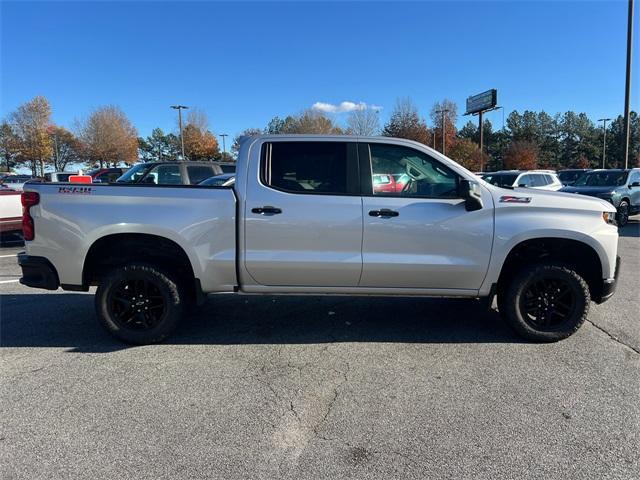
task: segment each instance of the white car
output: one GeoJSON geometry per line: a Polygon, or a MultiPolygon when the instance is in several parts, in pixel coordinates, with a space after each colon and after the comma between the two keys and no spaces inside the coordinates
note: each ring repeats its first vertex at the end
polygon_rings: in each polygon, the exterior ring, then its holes
{"type": "Polygon", "coordinates": [[[483,174],[481,178],[491,184],[502,187],[524,187],[545,190],[556,191],[563,187],[562,183],[555,172],[551,170],[528,170],[524,171],[518,170],[510,170],[483,174]]]}
{"type": "Polygon", "coordinates": [[[165,339],[178,324],[186,307],[201,302],[209,293],[287,295],[324,294],[482,298],[490,306],[495,293],[501,315],[524,338],[540,341],[556,341],[570,336],[585,321],[591,301],[601,303],[613,295],[618,271],[616,209],[611,203],[598,198],[525,188],[504,188],[487,183],[449,158],[419,143],[398,138],[300,135],[268,135],[243,138],[240,147],[234,186],[118,184],[25,184],[23,228],[26,252],[18,257],[23,273],[21,283],[31,287],[85,291],[97,285],[95,304],[98,320],[116,337],[130,343],[151,343],[165,339]],[[385,192],[375,188],[374,178],[390,172],[407,175],[403,188],[385,192]]]}

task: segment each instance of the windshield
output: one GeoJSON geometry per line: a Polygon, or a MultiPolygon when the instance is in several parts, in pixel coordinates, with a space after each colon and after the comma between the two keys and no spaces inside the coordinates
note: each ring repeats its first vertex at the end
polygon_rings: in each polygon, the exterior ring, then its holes
{"type": "Polygon", "coordinates": [[[509,187],[513,186],[514,182],[515,182],[518,175],[516,172],[512,174],[489,174],[482,176],[482,179],[493,185],[501,187],[509,187]]]}
{"type": "Polygon", "coordinates": [[[583,172],[584,171],[562,171],[558,173],[558,175],[559,179],[563,182],[572,181],[576,180],[583,172]]]}
{"type": "Polygon", "coordinates": [[[121,183],[136,183],[140,181],[145,175],[149,169],[153,167],[153,164],[146,164],[138,164],[131,168],[124,174],[117,179],[116,182],[121,183]]]}
{"type": "Polygon", "coordinates": [[[577,179],[573,186],[592,186],[597,187],[625,185],[628,173],[619,171],[598,171],[596,172],[590,172],[586,173],[577,179]]]}

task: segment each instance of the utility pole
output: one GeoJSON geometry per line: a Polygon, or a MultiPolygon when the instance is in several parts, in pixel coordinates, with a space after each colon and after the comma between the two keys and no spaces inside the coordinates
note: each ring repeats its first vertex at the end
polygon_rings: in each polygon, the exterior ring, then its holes
{"type": "Polygon", "coordinates": [[[626,74],[625,103],[624,121],[625,137],[624,164],[624,168],[627,169],[628,165],[630,141],[630,101],[631,79],[632,57],[633,18],[634,0],[628,0],[628,17],[627,40],[626,74]]]}
{"type": "Polygon", "coordinates": [[[226,158],[226,144],[225,140],[228,135],[229,134],[222,134],[218,135],[222,138],[223,144],[223,160],[227,159],[226,158]]]}
{"type": "Polygon", "coordinates": [[[172,105],[171,108],[174,109],[178,110],[179,116],[179,125],[181,144],[182,160],[185,160],[184,142],[183,135],[182,121],[182,117],[181,110],[190,108],[188,106],[180,105],[172,105]]]}
{"type": "Polygon", "coordinates": [[[433,141],[432,146],[433,144],[433,149],[436,150],[436,137],[435,128],[434,126],[433,135],[433,141]]]}
{"type": "Polygon", "coordinates": [[[441,109],[436,111],[436,113],[441,113],[442,115],[442,152],[444,156],[445,154],[445,149],[446,127],[446,115],[444,115],[450,111],[449,109],[441,109]]]}
{"type": "Polygon", "coordinates": [[[603,118],[598,120],[598,122],[603,122],[603,139],[602,160],[602,168],[605,169],[606,147],[606,123],[612,119],[608,118],[603,118]]]}

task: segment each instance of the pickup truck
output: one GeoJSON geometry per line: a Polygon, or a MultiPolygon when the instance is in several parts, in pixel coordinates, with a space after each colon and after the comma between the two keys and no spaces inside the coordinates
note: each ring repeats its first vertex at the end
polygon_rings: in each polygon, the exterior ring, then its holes
{"type": "Polygon", "coordinates": [[[23,285],[40,288],[86,291],[94,285],[97,317],[107,330],[125,342],[142,344],[163,341],[179,323],[187,307],[202,303],[208,294],[423,296],[478,298],[490,306],[495,295],[501,316],[522,336],[533,341],[556,341],[570,336],[585,321],[591,300],[601,304],[613,294],[619,269],[617,253],[618,233],[613,205],[601,199],[563,193],[491,185],[443,155],[419,143],[401,139],[378,137],[270,135],[243,138],[240,146],[235,183],[232,187],[212,186],[121,184],[73,185],[26,184],[23,196],[26,252],[19,255],[23,285]],[[390,172],[405,172],[409,179],[400,192],[375,192],[373,176],[390,172]]]}

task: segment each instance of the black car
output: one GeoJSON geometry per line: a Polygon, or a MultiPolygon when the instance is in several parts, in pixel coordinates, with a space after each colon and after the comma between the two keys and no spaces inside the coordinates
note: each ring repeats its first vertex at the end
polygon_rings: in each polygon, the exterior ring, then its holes
{"type": "Polygon", "coordinates": [[[590,169],[566,169],[557,172],[558,177],[564,186],[569,186],[574,184],[576,180],[586,172],[590,171],[590,169]]]}
{"type": "Polygon", "coordinates": [[[576,193],[600,198],[610,202],[618,210],[618,226],[624,226],[628,221],[628,216],[640,213],[640,168],[632,169],[610,169],[592,170],[579,177],[572,186],[563,187],[560,192],[576,193]]]}
{"type": "Polygon", "coordinates": [[[220,166],[214,162],[198,161],[169,161],[167,162],[154,162],[137,164],[116,180],[117,183],[137,183],[159,185],[194,185],[210,177],[224,173],[220,166]]]}

